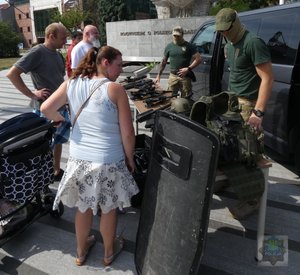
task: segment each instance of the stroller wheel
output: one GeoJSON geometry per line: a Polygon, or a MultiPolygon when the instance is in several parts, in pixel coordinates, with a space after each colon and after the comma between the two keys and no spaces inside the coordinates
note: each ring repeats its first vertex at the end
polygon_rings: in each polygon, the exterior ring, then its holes
{"type": "Polygon", "coordinates": [[[57,219],[61,217],[63,215],[64,211],[64,206],[61,201],[58,206],[58,209],[56,210],[52,210],[51,208],[50,214],[53,218],[57,219]]]}

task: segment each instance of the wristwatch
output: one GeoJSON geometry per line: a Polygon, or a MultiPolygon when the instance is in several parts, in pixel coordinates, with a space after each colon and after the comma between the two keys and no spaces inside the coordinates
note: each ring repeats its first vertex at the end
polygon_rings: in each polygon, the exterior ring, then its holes
{"type": "Polygon", "coordinates": [[[253,109],[252,111],[256,116],[260,118],[264,116],[265,113],[259,110],[253,109]]]}

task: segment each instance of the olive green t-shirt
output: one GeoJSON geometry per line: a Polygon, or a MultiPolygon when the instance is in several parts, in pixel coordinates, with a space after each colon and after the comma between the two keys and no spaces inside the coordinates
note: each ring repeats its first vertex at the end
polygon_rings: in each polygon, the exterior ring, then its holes
{"type": "Polygon", "coordinates": [[[259,87],[260,87],[261,80],[256,71],[255,66],[261,64],[268,62],[271,62],[271,56],[269,50],[264,41],[248,31],[246,31],[242,39],[238,43],[234,44],[228,43],[226,46],[226,54],[230,68],[229,85],[229,90],[235,93],[239,96],[245,97],[249,99],[257,99],[259,87]]]}
{"type": "Polygon", "coordinates": [[[196,46],[184,40],[183,44],[179,45],[176,44],[172,42],[167,45],[164,52],[164,57],[165,55],[166,61],[169,57],[170,69],[172,71],[178,70],[181,68],[188,67],[190,64],[191,59],[193,55],[197,52],[197,50],[196,46]]]}

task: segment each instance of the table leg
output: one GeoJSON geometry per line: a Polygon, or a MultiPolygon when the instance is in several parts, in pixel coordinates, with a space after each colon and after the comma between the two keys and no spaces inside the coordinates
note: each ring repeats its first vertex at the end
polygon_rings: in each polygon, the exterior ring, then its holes
{"type": "Polygon", "coordinates": [[[265,222],[266,214],[267,200],[268,186],[268,182],[269,168],[263,168],[262,171],[264,175],[265,183],[265,189],[263,194],[260,199],[260,204],[258,216],[257,238],[257,259],[259,262],[262,261],[263,256],[259,251],[259,249],[263,247],[263,243],[265,230],[265,222]]]}

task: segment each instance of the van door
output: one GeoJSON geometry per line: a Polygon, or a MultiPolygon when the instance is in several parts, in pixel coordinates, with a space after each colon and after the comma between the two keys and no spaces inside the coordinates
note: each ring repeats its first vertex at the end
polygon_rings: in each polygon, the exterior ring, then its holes
{"type": "MultiPolygon", "coordinates": [[[[275,151],[288,158],[295,148],[293,144],[290,144],[291,140],[291,132],[295,126],[298,127],[300,121],[299,116],[295,119],[289,114],[294,113],[295,107],[292,105],[296,104],[299,106],[297,98],[291,105],[291,95],[292,89],[291,84],[292,72],[294,67],[297,50],[300,37],[299,33],[300,25],[300,7],[280,9],[261,14],[255,14],[240,17],[242,22],[247,28],[256,33],[258,37],[262,38],[265,42],[270,50],[272,59],[273,75],[274,79],[272,93],[267,105],[266,112],[263,122],[265,137],[265,144],[275,151]]],[[[299,134],[297,139],[300,138],[299,134]]]]}
{"type": "Polygon", "coordinates": [[[193,87],[194,99],[198,99],[201,95],[209,95],[209,81],[211,65],[211,60],[213,52],[215,39],[216,39],[216,35],[214,22],[212,21],[202,26],[199,30],[193,37],[190,42],[196,45],[197,49],[201,56],[201,61],[200,65],[193,70],[195,74],[197,79],[195,83],[193,83],[193,87]]]}

